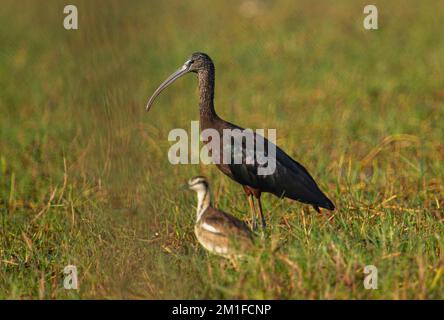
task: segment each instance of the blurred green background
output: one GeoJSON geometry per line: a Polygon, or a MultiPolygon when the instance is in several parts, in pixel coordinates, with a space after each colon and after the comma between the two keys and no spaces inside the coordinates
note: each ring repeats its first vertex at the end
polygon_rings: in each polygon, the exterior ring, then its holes
{"type": "Polygon", "coordinates": [[[64,30],[64,1],[7,1],[2,1],[0,13],[0,298],[48,299],[81,298],[199,298],[360,299],[444,298],[444,185],[444,1],[372,1],[379,9],[379,30],[367,31],[363,27],[365,1],[116,1],[69,1],[79,9],[79,30],[64,30]],[[195,165],[172,166],[167,160],[169,130],[176,128],[189,129],[191,120],[199,120],[196,76],[186,75],[160,96],[149,115],[143,111],[148,98],[159,84],[195,51],[207,52],[216,65],[216,109],[222,118],[246,128],[277,128],[278,144],[290,155],[305,165],[339,209],[332,215],[318,215],[299,203],[264,195],[263,203],[270,227],[270,237],[263,248],[237,270],[221,258],[208,255],[193,237],[195,194],[179,192],[179,187],[192,175],[203,174],[210,178],[214,205],[247,220],[248,208],[242,188],[218,172],[215,166],[195,165]],[[79,269],[79,291],[63,289],[63,268],[72,263],[79,269]],[[364,290],[364,265],[377,265],[379,273],[378,290],[364,290]]]}

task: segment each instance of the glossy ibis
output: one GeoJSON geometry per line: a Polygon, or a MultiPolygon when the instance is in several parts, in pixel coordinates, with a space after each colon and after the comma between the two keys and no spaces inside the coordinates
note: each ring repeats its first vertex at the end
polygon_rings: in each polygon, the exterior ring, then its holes
{"type": "Polygon", "coordinates": [[[188,188],[197,192],[198,201],[196,221],[194,230],[198,240],[203,247],[212,253],[224,256],[236,256],[240,255],[252,247],[253,241],[253,237],[252,233],[246,224],[242,221],[229,214],[219,210],[211,206],[209,185],[205,177],[200,176],[192,178],[188,182],[188,188]]]}
{"type": "MultiPolygon", "coordinates": [[[[262,192],[268,192],[280,197],[285,197],[311,205],[318,213],[322,207],[333,211],[335,207],[329,198],[323,193],[307,170],[300,164],[276,146],[275,161],[276,169],[272,175],[257,175],[258,163],[250,164],[246,162],[239,164],[216,164],[220,171],[242,185],[247,195],[252,215],[253,228],[256,228],[256,214],[253,197],[257,198],[263,228],[265,224],[260,198],[262,192]]],[[[224,129],[243,129],[220,118],[215,111],[214,104],[215,70],[213,62],[207,54],[198,52],[192,54],[182,67],[167,78],[157,89],[149,100],[145,110],[149,111],[156,97],[167,87],[180,77],[190,72],[197,73],[199,92],[200,126],[202,130],[209,128],[217,130],[221,137],[220,154],[223,153],[222,135],[224,129]]],[[[247,152],[254,155],[255,150],[248,150],[242,149],[243,157],[247,152]]],[[[264,138],[266,145],[271,142],[264,138]]],[[[235,148],[230,150],[234,153],[235,148]]]]}

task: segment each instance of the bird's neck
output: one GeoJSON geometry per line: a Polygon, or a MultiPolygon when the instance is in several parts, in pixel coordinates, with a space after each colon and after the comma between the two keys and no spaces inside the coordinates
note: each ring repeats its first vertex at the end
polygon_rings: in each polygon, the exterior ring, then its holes
{"type": "Polygon", "coordinates": [[[210,122],[218,118],[214,108],[214,98],[215,76],[215,72],[214,67],[215,66],[211,65],[206,68],[198,72],[199,90],[200,97],[199,98],[199,102],[200,114],[201,120],[205,122],[210,121],[210,122]]]}
{"type": "Polygon", "coordinates": [[[198,200],[197,210],[197,214],[196,221],[198,222],[205,211],[210,205],[210,194],[208,189],[204,190],[201,190],[197,192],[198,200]]]}

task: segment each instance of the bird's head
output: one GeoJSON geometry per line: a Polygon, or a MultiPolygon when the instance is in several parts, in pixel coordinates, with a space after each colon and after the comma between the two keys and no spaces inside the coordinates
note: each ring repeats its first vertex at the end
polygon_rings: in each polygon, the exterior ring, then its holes
{"type": "Polygon", "coordinates": [[[170,85],[176,80],[182,76],[190,72],[197,73],[208,69],[214,70],[214,66],[212,60],[206,53],[196,52],[191,55],[182,66],[167,78],[156,90],[151,97],[146,107],[146,111],[149,111],[156,97],[166,88],[170,85]]]}
{"type": "Polygon", "coordinates": [[[189,66],[189,72],[192,72],[197,73],[200,71],[206,70],[214,67],[213,63],[211,59],[207,54],[199,52],[196,52],[191,55],[189,59],[185,62],[185,66],[187,63],[189,66]]]}
{"type": "Polygon", "coordinates": [[[202,192],[206,193],[209,188],[209,186],[208,182],[206,178],[202,176],[199,176],[189,179],[188,184],[188,189],[198,192],[202,192]]]}

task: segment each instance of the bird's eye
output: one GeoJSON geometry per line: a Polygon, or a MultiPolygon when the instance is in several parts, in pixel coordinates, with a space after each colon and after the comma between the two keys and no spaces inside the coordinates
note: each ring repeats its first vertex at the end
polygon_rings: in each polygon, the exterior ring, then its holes
{"type": "Polygon", "coordinates": [[[189,60],[189,65],[193,64],[194,62],[194,60],[189,60]]]}

